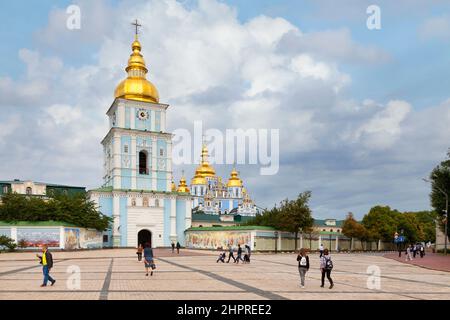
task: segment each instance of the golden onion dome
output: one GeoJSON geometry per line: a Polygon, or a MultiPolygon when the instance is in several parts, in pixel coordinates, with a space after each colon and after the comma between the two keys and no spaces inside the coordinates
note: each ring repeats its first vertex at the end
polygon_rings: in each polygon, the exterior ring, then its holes
{"type": "Polygon", "coordinates": [[[171,190],[172,192],[176,192],[177,191],[177,187],[172,178],[171,186],[171,190]]]}
{"type": "Polygon", "coordinates": [[[194,176],[191,181],[191,185],[206,185],[207,183],[206,179],[202,176],[198,169],[197,169],[194,176]]]}
{"type": "Polygon", "coordinates": [[[185,179],[184,175],[183,175],[180,181],[179,188],[178,186],[177,192],[184,193],[190,193],[190,191],[186,183],[186,179],[185,179]]]}
{"type": "Polygon", "coordinates": [[[239,177],[239,173],[237,172],[236,168],[233,168],[232,173],[231,171],[231,176],[228,181],[227,186],[228,187],[241,187],[243,186],[243,182],[242,181],[239,177]]]}
{"type": "Polygon", "coordinates": [[[215,177],[216,175],[215,169],[209,164],[208,160],[209,156],[207,146],[203,145],[201,158],[201,162],[200,166],[199,166],[196,171],[196,175],[197,173],[200,175],[205,178],[208,177],[215,177]]]}
{"type": "Polygon", "coordinates": [[[141,45],[136,36],[135,40],[132,44],[132,53],[129,59],[128,65],[125,69],[129,76],[118,85],[115,91],[115,98],[122,98],[132,100],[155,103],[159,103],[159,94],[155,86],[151,82],[146,79],[146,75],[148,72],[144,59],[141,53],[141,45]]]}

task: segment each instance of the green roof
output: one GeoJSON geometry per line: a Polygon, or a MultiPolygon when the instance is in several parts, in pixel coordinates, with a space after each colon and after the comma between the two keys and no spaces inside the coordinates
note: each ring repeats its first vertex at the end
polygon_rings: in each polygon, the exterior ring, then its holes
{"type": "Polygon", "coordinates": [[[326,219],[314,219],[314,226],[325,227],[342,227],[344,220],[326,219]],[[335,220],[337,224],[332,226],[324,223],[328,220],[335,220]]]}
{"type": "Polygon", "coordinates": [[[14,221],[8,222],[4,221],[0,221],[0,226],[55,226],[76,227],[80,227],[73,224],[68,223],[64,222],[54,221],[14,221]]]}
{"type": "Polygon", "coordinates": [[[276,231],[276,229],[271,227],[263,226],[225,226],[221,227],[192,227],[185,231],[228,231],[235,230],[233,231],[258,230],[265,230],[276,231]]]}

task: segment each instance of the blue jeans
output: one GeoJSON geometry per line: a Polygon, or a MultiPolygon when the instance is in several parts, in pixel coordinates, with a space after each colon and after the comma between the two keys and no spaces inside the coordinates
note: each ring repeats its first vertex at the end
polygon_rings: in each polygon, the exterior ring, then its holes
{"type": "Polygon", "coordinates": [[[48,266],[43,266],[43,273],[44,277],[43,284],[46,285],[47,285],[48,280],[49,281],[53,283],[54,281],[54,280],[49,274],[49,270],[48,266]]]}

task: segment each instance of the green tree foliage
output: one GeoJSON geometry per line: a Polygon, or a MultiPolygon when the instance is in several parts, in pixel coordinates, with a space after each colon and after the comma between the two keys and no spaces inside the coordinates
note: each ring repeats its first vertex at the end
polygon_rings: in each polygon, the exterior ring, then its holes
{"type": "Polygon", "coordinates": [[[343,223],[342,228],[342,232],[346,237],[358,239],[362,241],[365,241],[368,237],[369,235],[366,229],[363,225],[356,221],[353,215],[354,214],[350,212],[346,217],[346,218],[343,223]]]}
{"type": "Polygon", "coordinates": [[[400,213],[396,210],[391,210],[390,206],[376,206],[371,208],[368,214],[365,215],[362,220],[362,224],[374,237],[383,241],[392,241],[394,234],[397,230],[397,221],[399,217],[400,213]]]}
{"type": "Polygon", "coordinates": [[[8,222],[27,221],[59,221],[68,223],[87,228],[93,228],[102,231],[108,228],[112,220],[98,211],[94,202],[89,200],[84,194],[64,195],[66,194],[55,194],[53,198],[46,200],[36,197],[32,197],[11,193],[3,196],[2,199],[3,204],[0,207],[0,220],[8,222]]]}
{"type": "Polygon", "coordinates": [[[6,236],[2,235],[0,235],[0,250],[4,250],[5,248],[9,251],[14,251],[17,246],[16,245],[14,242],[14,240],[6,236]]]}
{"type": "MultiPolygon", "coordinates": [[[[443,161],[436,167],[431,171],[430,178],[432,182],[430,197],[431,202],[431,206],[433,207],[440,218],[438,220],[440,224],[442,231],[445,231],[444,224],[444,216],[446,208],[446,202],[445,195],[438,189],[442,189],[450,198],[450,149],[447,155],[447,159],[443,161]]],[[[450,235],[450,228],[448,228],[448,235],[450,235]]],[[[450,226],[448,218],[447,221],[448,226],[450,226]]]]}
{"type": "Polygon", "coordinates": [[[307,230],[313,226],[314,220],[308,204],[312,192],[308,191],[300,194],[296,200],[289,200],[287,199],[281,202],[279,206],[274,206],[274,208],[265,212],[261,215],[259,215],[247,223],[247,225],[253,225],[270,226],[282,231],[294,232],[297,240],[299,232],[307,230]]]}

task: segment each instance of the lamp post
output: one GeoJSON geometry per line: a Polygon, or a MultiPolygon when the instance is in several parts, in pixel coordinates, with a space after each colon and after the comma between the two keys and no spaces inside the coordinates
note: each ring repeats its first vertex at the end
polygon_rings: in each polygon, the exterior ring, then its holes
{"type": "MultiPolygon", "coordinates": [[[[444,255],[447,255],[447,245],[448,233],[447,229],[448,225],[448,208],[449,198],[447,193],[442,189],[439,186],[435,185],[435,186],[440,192],[444,194],[446,201],[446,207],[444,211],[445,212],[444,219],[445,223],[444,228],[444,237],[445,241],[444,248],[444,255]]],[[[432,183],[431,182],[431,181],[427,179],[422,179],[426,182],[432,183]]]]}
{"type": "Polygon", "coordinates": [[[275,238],[275,252],[277,255],[278,247],[278,231],[276,231],[274,232],[275,238]]]}

